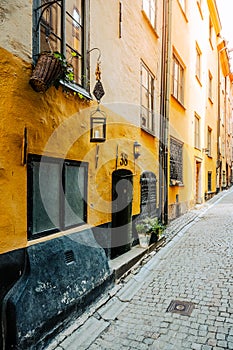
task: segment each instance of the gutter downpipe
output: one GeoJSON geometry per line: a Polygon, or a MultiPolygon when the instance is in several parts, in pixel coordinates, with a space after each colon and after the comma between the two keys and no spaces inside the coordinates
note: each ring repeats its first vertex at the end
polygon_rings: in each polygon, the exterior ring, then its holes
{"type": "Polygon", "coordinates": [[[169,116],[170,94],[170,68],[171,34],[171,0],[163,0],[163,23],[162,42],[161,65],[161,84],[160,107],[160,123],[159,146],[159,214],[161,222],[166,225],[168,222],[168,148],[169,126],[169,116]]]}

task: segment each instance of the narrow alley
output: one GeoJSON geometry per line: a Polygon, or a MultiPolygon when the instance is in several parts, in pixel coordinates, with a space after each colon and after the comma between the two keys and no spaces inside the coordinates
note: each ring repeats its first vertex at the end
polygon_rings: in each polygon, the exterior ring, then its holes
{"type": "Polygon", "coordinates": [[[94,350],[126,349],[181,350],[212,350],[233,349],[233,286],[232,282],[233,272],[232,252],[233,246],[233,193],[232,189],[222,193],[220,197],[207,207],[199,211],[199,215],[143,266],[138,273],[132,276],[127,282],[106,304],[101,307],[74,332],[75,325],[58,336],[48,349],[81,350],[87,349],[94,350]],[[72,328],[74,333],[69,334],[72,328]]]}

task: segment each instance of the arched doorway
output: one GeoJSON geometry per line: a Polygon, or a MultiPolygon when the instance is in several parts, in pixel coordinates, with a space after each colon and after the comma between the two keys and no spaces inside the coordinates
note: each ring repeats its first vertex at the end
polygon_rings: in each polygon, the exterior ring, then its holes
{"type": "Polygon", "coordinates": [[[111,242],[111,257],[112,259],[130,250],[131,245],[132,241],[132,199],[133,189],[132,172],[128,170],[121,169],[113,172],[112,177],[112,219],[111,242]]]}

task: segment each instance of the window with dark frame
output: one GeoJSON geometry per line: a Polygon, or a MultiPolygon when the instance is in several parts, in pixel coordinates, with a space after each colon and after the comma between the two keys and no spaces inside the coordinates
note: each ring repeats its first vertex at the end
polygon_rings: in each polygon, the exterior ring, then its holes
{"type": "Polygon", "coordinates": [[[143,0],[143,7],[142,7],[144,12],[149,20],[153,28],[156,29],[156,17],[157,7],[156,9],[157,4],[157,0],[143,0]]]}
{"type": "Polygon", "coordinates": [[[154,134],[155,130],[154,129],[154,77],[153,75],[143,62],[141,62],[141,127],[154,134]]]}
{"type": "Polygon", "coordinates": [[[183,106],[184,102],[184,69],[182,65],[179,61],[177,57],[173,54],[173,58],[172,75],[172,94],[183,106]]]}
{"type": "Polygon", "coordinates": [[[211,192],[212,190],[212,172],[208,172],[208,192],[211,192]]]}
{"type": "Polygon", "coordinates": [[[87,89],[87,83],[86,50],[86,39],[88,35],[87,31],[86,18],[87,7],[88,1],[82,0],[71,0],[64,2],[60,0],[55,1],[47,0],[34,0],[34,20],[33,55],[34,61],[36,61],[39,53],[46,51],[57,51],[64,55],[69,63],[70,60],[74,70],[74,82],[69,84],[71,88],[80,87],[87,89]]]}
{"type": "Polygon", "coordinates": [[[211,157],[212,140],[212,130],[209,126],[208,128],[207,135],[207,144],[208,156],[211,157]]]}
{"type": "Polygon", "coordinates": [[[157,202],[157,190],[156,192],[157,180],[155,174],[152,172],[147,171],[142,173],[140,181],[141,185],[141,212],[140,217],[141,219],[148,216],[152,217],[156,216],[157,212],[156,204],[157,202]]]}
{"type": "Polygon", "coordinates": [[[173,180],[180,181],[178,182],[183,183],[183,143],[173,138],[171,138],[170,141],[170,178],[171,182],[173,180]]]}
{"type": "Polygon", "coordinates": [[[28,162],[28,235],[29,239],[35,238],[81,225],[85,223],[87,219],[87,163],[33,155],[29,155],[28,162]]]}

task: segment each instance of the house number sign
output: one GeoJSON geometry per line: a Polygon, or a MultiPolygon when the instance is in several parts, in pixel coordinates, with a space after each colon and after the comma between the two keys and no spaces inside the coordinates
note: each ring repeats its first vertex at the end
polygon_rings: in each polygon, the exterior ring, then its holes
{"type": "Polygon", "coordinates": [[[121,154],[120,161],[120,166],[127,166],[128,164],[128,155],[126,153],[122,152],[121,154]]]}

